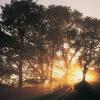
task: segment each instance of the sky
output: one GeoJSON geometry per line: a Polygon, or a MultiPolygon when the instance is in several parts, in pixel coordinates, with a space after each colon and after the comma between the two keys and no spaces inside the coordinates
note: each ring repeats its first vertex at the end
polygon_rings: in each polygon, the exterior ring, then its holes
{"type": "MultiPolygon", "coordinates": [[[[64,5],[65,7],[65,5],[69,6],[73,9],[77,9],[78,11],[82,12],[84,16],[89,16],[96,17],[100,19],[100,0],[38,0],[38,3],[42,4],[46,6],[53,4],[56,5],[64,5]]],[[[11,1],[9,0],[0,0],[0,5],[5,5],[3,4],[8,3],[11,1]]],[[[35,1],[37,0],[33,0],[35,1]]],[[[1,9],[0,11],[1,13],[1,9]]]]}

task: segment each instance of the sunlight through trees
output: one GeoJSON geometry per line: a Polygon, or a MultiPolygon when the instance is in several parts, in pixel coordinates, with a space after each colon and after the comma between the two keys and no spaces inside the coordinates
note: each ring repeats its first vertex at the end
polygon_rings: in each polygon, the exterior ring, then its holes
{"type": "Polygon", "coordinates": [[[17,86],[21,87],[25,84],[31,84],[55,82],[56,81],[61,82],[66,81],[63,83],[68,84],[73,84],[73,85],[81,81],[87,81],[91,83],[97,81],[99,81],[98,76],[100,69],[100,20],[96,18],[88,17],[83,17],[82,13],[76,10],[71,10],[71,8],[66,6],[58,6],[52,5],[47,8],[42,5],[36,3],[31,0],[12,0],[10,4],[6,4],[0,8],[2,8],[2,13],[0,16],[2,20],[0,22],[1,29],[0,32],[0,82],[1,84],[5,84],[17,86]],[[10,33],[10,35],[6,34],[6,32],[10,33]]]}

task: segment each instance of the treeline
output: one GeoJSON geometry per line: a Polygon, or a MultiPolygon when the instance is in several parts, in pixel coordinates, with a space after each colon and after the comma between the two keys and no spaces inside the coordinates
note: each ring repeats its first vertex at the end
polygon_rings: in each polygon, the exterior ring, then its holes
{"type": "Polygon", "coordinates": [[[31,80],[33,82],[45,82],[45,80],[50,80],[52,83],[52,72],[54,67],[54,61],[58,59],[57,56],[57,52],[61,51],[61,56],[59,57],[63,58],[64,63],[63,67],[67,70],[65,75],[67,75],[67,71],[71,62],[72,62],[73,57],[78,53],[79,53],[78,58],[78,60],[83,68],[83,76],[84,74],[83,80],[85,80],[85,75],[89,67],[89,66],[100,67],[100,20],[96,18],[88,17],[84,17],[79,11],[75,10],[71,10],[70,7],[64,6],[58,6],[52,5],[47,8],[34,2],[31,0],[11,0],[11,3],[1,7],[2,9],[1,19],[0,24],[1,24],[0,39],[0,82],[4,84],[19,84],[20,88],[23,84],[23,82],[26,82],[31,80]],[[74,50],[70,58],[70,60],[68,60],[68,54],[70,50],[74,50]],[[17,80],[13,79],[16,75],[17,80]],[[9,35],[4,32],[10,33],[10,35],[9,35]]]}

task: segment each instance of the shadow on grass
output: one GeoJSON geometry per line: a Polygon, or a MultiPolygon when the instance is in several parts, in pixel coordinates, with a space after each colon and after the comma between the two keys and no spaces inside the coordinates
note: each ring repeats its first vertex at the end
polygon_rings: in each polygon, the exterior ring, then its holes
{"type": "Polygon", "coordinates": [[[37,87],[36,90],[34,86],[34,88],[29,87],[31,88],[21,88],[23,89],[17,88],[12,88],[14,87],[6,88],[9,86],[4,86],[6,85],[0,87],[0,100],[100,100],[100,84],[96,84],[92,85],[86,82],[80,82],[79,84],[75,85],[75,88],[73,90],[69,91],[68,92],[69,87],[65,87],[65,86],[62,88],[60,87],[52,93],[46,94],[48,95],[42,95],[42,93],[40,97],[40,95],[35,96],[37,95],[33,95],[40,89],[37,90],[37,87]]]}
{"type": "Polygon", "coordinates": [[[61,92],[58,91],[58,94],[56,93],[49,94],[42,97],[36,100],[100,100],[100,88],[99,90],[100,86],[100,85],[96,86],[95,87],[90,84],[86,82],[80,82],[79,84],[75,85],[75,89],[70,93],[66,93],[65,95],[61,95],[60,97],[56,99],[55,97],[60,95],[61,92]]]}
{"type": "MultiPolygon", "coordinates": [[[[80,82],[79,84],[75,85],[75,91],[69,94],[69,95],[66,95],[66,98],[64,100],[100,100],[100,94],[98,93],[98,91],[100,92],[97,87],[92,86],[92,85],[86,82],[80,82]]],[[[62,99],[63,100],[63,99],[62,99]]]]}

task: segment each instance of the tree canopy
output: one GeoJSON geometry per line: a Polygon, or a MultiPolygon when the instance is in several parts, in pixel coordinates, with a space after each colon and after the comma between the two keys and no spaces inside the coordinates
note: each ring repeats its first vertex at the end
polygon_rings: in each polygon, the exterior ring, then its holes
{"type": "Polygon", "coordinates": [[[100,56],[100,20],[96,18],[88,17],[83,17],[83,14],[76,10],[71,10],[70,7],[64,6],[58,6],[52,5],[47,8],[34,2],[31,0],[12,0],[11,3],[1,7],[2,8],[2,12],[1,17],[2,18],[1,25],[1,29],[11,34],[11,36],[10,36],[4,33],[6,32],[0,31],[0,49],[1,47],[0,56],[0,78],[7,74],[10,75],[10,81],[12,78],[11,79],[12,74],[15,74],[17,79],[15,84],[19,83],[20,88],[24,82],[43,82],[43,83],[47,80],[52,81],[53,76],[52,76],[56,61],[59,59],[64,61],[64,63],[63,67],[65,70],[65,78],[66,76],[68,71],[73,60],[76,55],[77,55],[79,63],[80,61],[81,65],[80,67],[84,68],[83,69],[83,80],[85,80],[85,76],[89,67],[92,65],[93,66],[100,67],[100,62],[99,64],[100,56]],[[58,52],[60,52],[60,57],[58,56],[58,52]],[[71,53],[71,57],[69,57],[70,52],[71,53]],[[78,56],[77,53],[79,53],[79,55],[78,56]],[[67,45],[66,47],[64,46],[67,45]]]}

